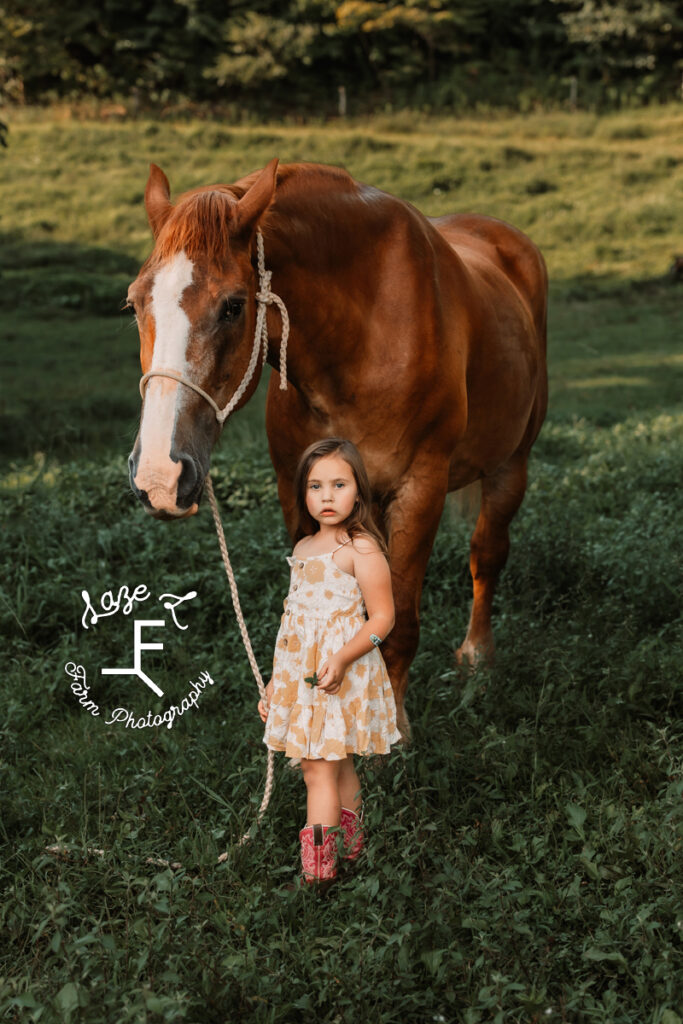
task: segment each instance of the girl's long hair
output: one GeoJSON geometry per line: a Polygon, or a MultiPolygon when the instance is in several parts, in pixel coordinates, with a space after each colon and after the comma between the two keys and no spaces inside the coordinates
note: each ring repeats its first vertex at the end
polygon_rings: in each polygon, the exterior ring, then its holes
{"type": "Polygon", "coordinates": [[[374,538],[384,555],[388,558],[388,553],[386,541],[374,518],[372,510],[372,494],[366,470],[359,452],[353,443],[342,438],[332,437],[313,443],[303,453],[298,464],[294,481],[298,519],[295,541],[319,531],[320,526],[309,514],[306,504],[307,483],[310,472],[315,462],[326,456],[338,455],[351,467],[358,491],[356,502],[350,516],[338,527],[352,539],[365,535],[369,535],[374,538]]]}

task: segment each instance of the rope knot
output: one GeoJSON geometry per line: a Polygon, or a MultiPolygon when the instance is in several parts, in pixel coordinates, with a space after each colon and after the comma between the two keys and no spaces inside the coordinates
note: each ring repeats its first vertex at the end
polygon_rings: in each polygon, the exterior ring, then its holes
{"type": "Polygon", "coordinates": [[[273,304],[275,297],[271,290],[272,271],[268,271],[264,271],[259,282],[260,286],[259,290],[255,294],[256,301],[266,304],[273,304]]]}
{"type": "Polygon", "coordinates": [[[272,271],[265,269],[265,256],[263,236],[259,228],[257,232],[257,253],[259,280],[259,288],[255,295],[259,308],[257,316],[256,336],[261,338],[264,362],[267,356],[268,338],[265,311],[265,307],[269,305],[275,305],[279,310],[282,322],[282,326],[279,358],[280,390],[287,390],[287,346],[290,326],[288,314],[284,301],[271,290],[272,271]]]}

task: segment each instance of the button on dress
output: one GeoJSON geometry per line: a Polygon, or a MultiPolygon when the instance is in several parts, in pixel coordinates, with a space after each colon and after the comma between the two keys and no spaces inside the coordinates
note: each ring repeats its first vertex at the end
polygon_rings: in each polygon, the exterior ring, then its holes
{"type": "Polygon", "coordinates": [[[376,647],[349,665],[337,694],[328,694],[304,680],[317,673],[328,658],[359,632],[367,618],[361,590],[356,577],[339,569],[331,552],[306,558],[289,557],[291,578],[275,649],[273,669],[273,690],[263,740],[271,750],[283,751],[290,758],[340,760],[350,753],[364,755],[388,753],[392,744],[400,741],[393,693],[384,661],[376,647]]]}

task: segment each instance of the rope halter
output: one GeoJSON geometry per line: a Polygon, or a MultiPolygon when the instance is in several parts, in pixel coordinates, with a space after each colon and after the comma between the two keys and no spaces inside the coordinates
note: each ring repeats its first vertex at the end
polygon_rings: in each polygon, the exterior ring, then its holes
{"type": "Polygon", "coordinates": [[[193,390],[206,400],[213,410],[218,423],[222,426],[242,398],[252,378],[260,356],[265,364],[268,351],[268,338],[266,314],[268,305],[275,305],[279,310],[282,322],[282,327],[279,358],[280,390],[287,390],[287,346],[290,325],[287,309],[282,299],[271,290],[272,272],[265,269],[264,240],[259,228],[256,233],[259,286],[255,294],[257,305],[257,312],[254,342],[249,363],[242,381],[226,406],[222,410],[212,397],[197,384],[173,369],[151,369],[140,378],[140,394],[144,401],[146,382],[152,377],[163,377],[171,379],[193,390]]]}

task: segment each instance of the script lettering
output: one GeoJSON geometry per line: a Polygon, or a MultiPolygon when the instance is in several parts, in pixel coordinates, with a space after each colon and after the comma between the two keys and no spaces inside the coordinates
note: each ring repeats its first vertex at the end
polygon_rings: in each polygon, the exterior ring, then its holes
{"type": "Polygon", "coordinates": [[[161,602],[165,597],[173,600],[163,602],[164,609],[170,611],[174,622],[177,628],[181,630],[185,630],[189,627],[186,625],[181,625],[178,621],[175,614],[175,608],[183,602],[194,598],[198,595],[196,591],[191,591],[181,597],[171,594],[163,594],[158,597],[161,602]]]}
{"type": "Polygon", "coordinates": [[[82,618],[82,625],[87,630],[90,624],[94,625],[101,619],[115,614],[120,610],[125,616],[130,614],[136,602],[143,602],[149,599],[150,593],[146,585],[140,583],[131,593],[127,585],[122,585],[116,594],[112,590],[104,592],[100,599],[100,610],[96,609],[87,589],[81,590],[81,596],[85,604],[85,608],[82,618]]]}
{"type": "Polygon", "coordinates": [[[70,662],[65,665],[65,672],[72,677],[71,689],[81,705],[94,716],[99,716],[100,713],[98,705],[89,698],[89,688],[86,682],[86,672],[83,666],[74,662],[70,662]]]}
{"type": "Polygon", "coordinates": [[[192,689],[182,700],[180,705],[171,705],[165,712],[154,714],[150,711],[144,716],[136,717],[134,712],[124,707],[115,708],[111,713],[105,724],[110,725],[121,722],[125,728],[140,729],[155,727],[165,724],[168,729],[172,728],[177,716],[181,716],[192,707],[197,707],[200,695],[207,685],[214,685],[214,681],[208,672],[202,670],[197,681],[190,683],[192,689]]]}

